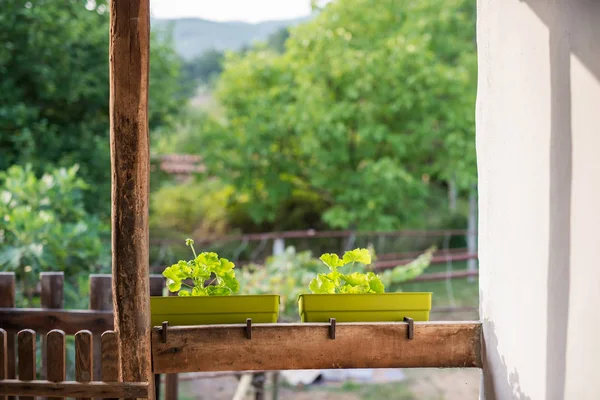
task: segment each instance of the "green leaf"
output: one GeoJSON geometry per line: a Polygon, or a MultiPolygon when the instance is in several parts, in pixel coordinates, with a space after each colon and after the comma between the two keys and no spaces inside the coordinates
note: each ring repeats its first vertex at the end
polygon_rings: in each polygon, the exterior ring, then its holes
{"type": "Polygon", "coordinates": [[[235,266],[234,263],[224,258],[220,258],[220,264],[215,266],[214,271],[217,275],[222,275],[228,272],[233,270],[235,266]]]}
{"type": "Polygon", "coordinates": [[[349,284],[353,286],[367,286],[369,285],[369,281],[367,275],[357,272],[355,272],[349,275],[342,275],[342,279],[348,284],[349,284]]]}
{"type": "Polygon", "coordinates": [[[368,293],[368,288],[361,286],[343,285],[340,289],[340,293],[351,294],[357,294],[368,293]]]}
{"type": "Polygon", "coordinates": [[[217,254],[213,252],[204,252],[199,255],[198,256],[195,260],[196,265],[199,265],[204,266],[210,269],[211,270],[213,270],[221,264],[219,258],[217,254]]]}
{"type": "Polygon", "coordinates": [[[181,289],[182,284],[181,281],[175,281],[171,279],[167,279],[167,281],[166,283],[169,291],[174,292],[175,292],[181,289]]]}
{"type": "Polygon", "coordinates": [[[180,290],[178,294],[178,296],[182,297],[191,296],[190,292],[186,290],[180,290]]]}
{"type": "Polygon", "coordinates": [[[369,250],[364,248],[360,248],[345,252],[343,259],[344,264],[355,262],[367,265],[371,264],[371,256],[369,250]]]}
{"type": "Polygon", "coordinates": [[[208,286],[206,289],[209,296],[224,296],[232,294],[232,292],[230,288],[226,287],[212,286],[208,286]]]}
{"type": "Polygon", "coordinates": [[[383,283],[379,276],[372,272],[368,272],[366,275],[367,277],[369,286],[371,290],[375,293],[383,293],[385,292],[385,288],[383,283]]]}
{"type": "Polygon", "coordinates": [[[341,260],[337,254],[331,253],[328,253],[321,255],[320,260],[326,265],[333,271],[334,271],[339,267],[344,265],[345,263],[341,260]]]}
{"type": "Polygon", "coordinates": [[[192,290],[191,296],[206,296],[208,295],[205,289],[205,288],[197,286],[195,286],[192,290]]]}
{"type": "Polygon", "coordinates": [[[209,279],[211,275],[211,270],[210,272],[209,268],[204,265],[197,265],[192,269],[192,273],[191,276],[199,280],[205,280],[209,279]]]}
{"type": "Polygon", "coordinates": [[[235,277],[235,273],[232,271],[230,271],[221,276],[221,277],[225,286],[226,287],[230,289],[231,293],[236,293],[240,290],[240,285],[238,281],[235,277]]]}
{"type": "Polygon", "coordinates": [[[313,294],[335,294],[335,287],[334,283],[323,274],[318,274],[316,278],[310,281],[309,288],[313,294]]]}

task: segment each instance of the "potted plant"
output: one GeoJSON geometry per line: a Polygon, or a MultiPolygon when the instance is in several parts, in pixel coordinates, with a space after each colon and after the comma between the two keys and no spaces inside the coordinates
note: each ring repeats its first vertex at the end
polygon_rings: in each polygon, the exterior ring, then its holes
{"type": "Polygon", "coordinates": [[[255,323],[268,323],[277,322],[279,306],[279,295],[236,295],[240,287],[239,283],[235,276],[234,263],[211,252],[196,253],[191,239],[186,239],[186,245],[190,247],[195,259],[188,261],[181,261],[166,268],[163,274],[167,279],[166,284],[169,292],[178,292],[178,296],[151,296],[151,321],[154,326],[159,325],[164,321],[168,321],[172,325],[193,325],[245,323],[248,317],[255,323]]]}
{"type": "Polygon", "coordinates": [[[298,299],[300,315],[302,322],[328,322],[330,318],[334,318],[339,322],[372,322],[403,321],[404,317],[409,317],[416,321],[428,321],[431,308],[431,292],[413,292],[385,293],[385,287],[379,276],[373,272],[357,272],[352,270],[358,265],[367,266],[371,264],[371,255],[368,249],[357,249],[345,252],[341,259],[337,254],[324,254],[319,258],[329,269],[330,273],[320,273],[310,282],[309,287],[312,294],[301,294],[298,299]]]}

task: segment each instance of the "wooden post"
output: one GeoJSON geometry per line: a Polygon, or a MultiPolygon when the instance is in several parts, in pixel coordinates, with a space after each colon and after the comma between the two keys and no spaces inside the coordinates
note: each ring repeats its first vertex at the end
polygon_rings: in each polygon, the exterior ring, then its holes
{"type": "MultiPolygon", "coordinates": [[[[12,272],[0,272],[0,307],[5,308],[15,308],[15,274],[12,272]]],[[[5,378],[12,379],[16,378],[16,355],[15,346],[16,340],[15,333],[9,331],[6,335],[6,340],[7,344],[6,351],[6,367],[5,378]]],[[[14,400],[17,398],[13,396],[7,396],[7,400],[14,400]]]]}
{"type": "Polygon", "coordinates": [[[112,189],[112,252],[113,298],[115,329],[120,341],[120,375],[123,382],[148,382],[148,398],[154,399],[154,381],[151,368],[150,341],[149,258],[148,241],[149,163],[148,106],[149,42],[150,35],[149,0],[129,1],[110,0],[110,44],[109,53],[110,93],[110,134],[112,189]]]}
{"type": "MultiPolygon", "coordinates": [[[[112,302],[112,282],[111,275],[105,274],[92,274],[89,281],[90,293],[90,310],[103,310],[105,311],[113,309],[112,302]]],[[[94,380],[101,380],[101,365],[100,361],[101,355],[101,344],[100,335],[98,334],[93,337],[94,359],[94,380]]]]}
{"type": "MultiPolygon", "coordinates": [[[[8,359],[7,354],[7,333],[5,330],[0,328],[0,381],[7,379],[7,368],[8,362],[7,364],[8,359]]],[[[0,400],[6,400],[6,396],[0,396],[0,400]]]]}
{"type": "MultiPolygon", "coordinates": [[[[64,272],[40,272],[41,288],[41,308],[62,309],[64,304],[64,272]]],[[[42,378],[47,378],[47,354],[46,335],[41,336],[42,365],[41,374],[42,378]]]]}

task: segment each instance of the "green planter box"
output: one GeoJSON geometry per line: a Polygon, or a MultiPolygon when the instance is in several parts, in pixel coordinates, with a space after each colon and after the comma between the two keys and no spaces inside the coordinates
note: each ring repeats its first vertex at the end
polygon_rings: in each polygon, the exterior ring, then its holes
{"type": "Polygon", "coordinates": [[[328,322],[330,318],[335,318],[337,322],[400,322],[406,317],[412,318],[416,321],[428,321],[431,308],[431,302],[432,292],[403,292],[401,293],[364,294],[303,294],[299,296],[299,310],[302,322],[328,322]]]}
{"type": "Polygon", "coordinates": [[[252,318],[252,323],[274,323],[278,321],[280,295],[233,295],[231,296],[201,296],[195,297],[151,296],[151,321],[153,326],[158,326],[164,321],[168,321],[170,325],[198,325],[221,324],[232,324],[245,323],[247,318],[252,318]]]}

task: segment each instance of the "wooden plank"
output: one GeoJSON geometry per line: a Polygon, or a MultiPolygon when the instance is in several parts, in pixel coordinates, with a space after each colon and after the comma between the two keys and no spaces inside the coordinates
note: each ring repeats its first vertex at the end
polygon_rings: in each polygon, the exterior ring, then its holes
{"type": "MultiPolygon", "coordinates": [[[[75,367],[76,381],[83,383],[87,383],[93,380],[92,378],[93,372],[93,343],[92,332],[85,330],[77,332],[75,336],[75,367]]],[[[78,400],[89,400],[92,398],[88,396],[83,397],[78,397],[78,400]]]]}
{"type": "Polygon", "coordinates": [[[101,339],[101,380],[105,382],[119,382],[119,343],[117,334],[113,331],[107,331],[102,334],[101,339]]]}
{"type": "MultiPolygon", "coordinates": [[[[36,335],[34,331],[29,329],[26,329],[19,332],[17,336],[18,350],[18,378],[22,381],[33,381],[36,377],[36,335]]],[[[34,396],[21,396],[19,400],[34,400],[34,396]]],[[[2,386],[6,384],[6,380],[2,385],[2,386]]]]}
{"type": "MultiPolygon", "coordinates": [[[[60,330],[53,330],[48,333],[46,338],[47,348],[46,355],[47,353],[46,375],[49,382],[61,382],[66,380],[66,363],[65,340],[65,333],[60,330]]],[[[51,397],[47,400],[60,400],[64,397],[51,397]]]]}
{"type": "Polygon", "coordinates": [[[165,379],[165,400],[178,400],[178,374],[166,374],[165,379]]]}
{"type": "MultiPolygon", "coordinates": [[[[4,329],[0,329],[0,381],[7,379],[7,363],[8,359],[7,348],[7,333],[4,329]]],[[[0,400],[6,400],[6,396],[0,396],[0,400]]]]}
{"type": "Polygon", "coordinates": [[[101,339],[102,356],[101,361],[102,381],[107,382],[119,382],[119,343],[117,334],[113,331],[107,331],[102,334],[101,339]]]}
{"type": "Polygon", "coordinates": [[[101,332],[113,329],[113,313],[109,311],[67,310],[39,309],[28,308],[0,308],[0,327],[8,331],[12,330],[15,331],[30,328],[40,332],[46,332],[50,330],[57,329],[63,330],[68,335],[73,335],[78,331],[87,329],[93,332],[101,332]]]}
{"type": "Polygon", "coordinates": [[[115,328],[120,340],[120,365],[122,379],[126,382],[149,382],[149,398],[154,398],[150,335],[149,249],[148,244],[149,169],[150,165],[148,126],[148,90],[150,23],[149,0],[142,0],[134,2],[111,0],[109,5],[110,17],[109,65],[110,85],[110,137],[112,182],[111,203],[113,297],[115,328]]]}
{"type": "MultiPolygon", "coordinates": [[[[41,308],[62,309],[64,305],[64,272],[40,272],[41,290],[41,308]]],[[[46,337],[42,335],[41,342],[41,350],[42,354],[41,367],[42,365],[41,374],[42,378],[46,378],[46,358],[47,360],[46,353],[46,337]]]]}
{"type": "Polygon", "coordinates": [[[335,339],[329,339],[329,324],[258,324],[252,326],[252,339],[246,339],[244,325],[185,326],[169,328],[167,343],[162,343],[160,329],[152,329],[153,364],[155,373],[176,373],[206,371],[317,369],[354,368],[481,368],[480,347],[481,324],[477,322],[451,323],[418,322],[414,324],[414,340],[407,339],[407,323],[337,323],[335,339]]]}
{"type": "Polygon", "coordinates": [[[69,381],[58,383],[40,380],[35,381],[25,382],[18,380],[4,380],[0,386],[0,395],[8,395],[6,394],[21,396],[20,399],[29,398],[36,396],[63,397],[73,397],[78,398],[84,396],[92,396],[95,398],[146,398],[148,393],[148,383],[123,383],[117,382],[113,383],[95,382],[84,383],[69,381]]]}
{"type": "MultiPolygon", "coordinates": [[[[0,307],[5,308],[15,308],[15,274],[11,272],[0,272],[0,307]]],[[[9,328],[4,327],[2,322],[7,319],[0,315],[0,328],[4,328],[7,332],[7,378],[16,378],[16,356],[15,348],[16,338],[14,332],[11,332],[9,328]]],[[[25,327],[16,330],[24,329],[25,327]]]]}
{"type": "MultiPolygon", "coordinates": [[[[91,274],[89,282],[90,290],[90,310],[97,310],[112,311],[112,278],[110,274],[91,274]]],[[[101,378],[101,340],[100,336],[103,332],[94,332],[95,334],[93,339],[94,363],[94,379],[99,381],[101,378]]]]}

